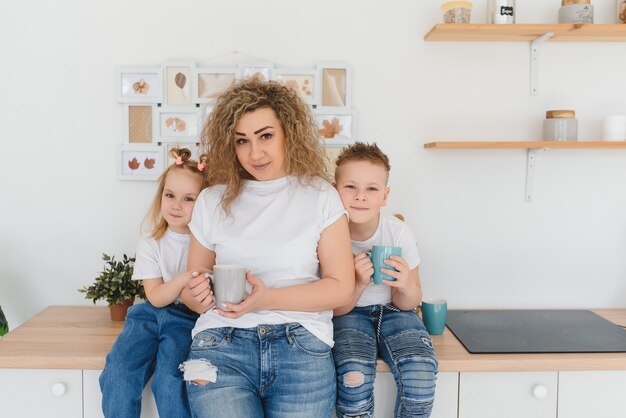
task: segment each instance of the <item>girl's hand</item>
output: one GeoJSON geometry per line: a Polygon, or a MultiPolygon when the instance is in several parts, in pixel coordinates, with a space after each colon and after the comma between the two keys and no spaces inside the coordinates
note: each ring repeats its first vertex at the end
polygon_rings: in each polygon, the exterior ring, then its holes
{"type": "Polygon", "coordinates": [[[395,268],[397,271],[385,268],[381,268],[381,272],[397,279],[394,281],[383,279],[383,283],[402,292],[406,292],[413,289],[416,285],[414,281],[409,279],[409,266],[403,258],[399,256],[392,255],[390,259],[386,259],[384,263],[395,268]]]}
{"type": "Polygon", "coordinates": [[[358,253],[354,256],[356,279],[357,284],[364,286],[368,286],[371,281],[371,277],[374,273],[373,263],[365,252],[370,250],[365,250],[358,253]]]}
{"type": "Polygon", "coordinates": [[[246,279],[252,287],[251,293],[241,302],[237,304],[226,303],[225,310],[221,309],[223,307],[217,307],[216,310],[220,316],[230,318],[238,318],[243,315],[250,312],[254,312],[266,309],[269,306],[271,298],[271,289],[267,288],[263,280],[253,275],[249,270],[246,274],[246,279]]]}
{"type": "Polygon", "coordinates": [[[206,274],[206,269],[202,268],[199,268],[191,273],[190,279],[186,282],[185,286],[193,297],[198,302],[203,306],[207,307],[207,311],[214,304],[213,297],[213,292],[211,288],[210,283],[206,274]]]}

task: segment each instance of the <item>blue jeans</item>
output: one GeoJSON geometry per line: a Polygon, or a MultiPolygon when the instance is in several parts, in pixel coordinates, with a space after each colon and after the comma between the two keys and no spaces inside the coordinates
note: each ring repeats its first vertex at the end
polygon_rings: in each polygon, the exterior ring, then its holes
{"type": "Polygon", "coordinates": [[[337,387],[337,398],[336,411],[338,418],[351,417],[373,417],[374,409],[374,384],[378,355],[389,365],[397,386],[397,394],[394,418],[430,417],[434,398],[436,377],[438,366],[431,338],[425,328],[422,321],[415,311],[400,311],[392,305],[373,305],[364,307],[356,307],[345,315],[333,318],[335,344],[333,351],[336,369],[337,387]]]}
{"type": "Polygon", "coordinates": [[[184,366],[185,377],[191,410],[194,417],[244,418],[322,418],[331,416],[335,401],[335,376],[331,348],[297,323],[277,325],[261,325],[254,328],[220,328],[204,330],[195,336],[190,350],[189,359],[184,366]]]}
{"type": "Polygon", "coordinates": [[[140,417],[142,392],[150,377],[154,374],[151,388],[155,398],[160,418],[175,418],[190,417],[185,385],[178,367],[186,359],[191,341],[191,332],[198,316],[184,305],[175,303],[162,308],[156,308],[147,302],[132,306],[128,311],[123,328],[106,359],[105,367],[99,379],[102,396],[102,407],[104,416],[113,418],[140,417]]]}

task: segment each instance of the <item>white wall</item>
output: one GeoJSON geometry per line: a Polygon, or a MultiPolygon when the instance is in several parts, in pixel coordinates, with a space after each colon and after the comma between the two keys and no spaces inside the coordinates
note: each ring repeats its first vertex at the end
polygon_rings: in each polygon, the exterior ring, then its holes
{"type": "MultiPolygon", "coordinates": [[[[140,223],[154,191],[153,184],[115,180],[115,151],[122,138],[122,106],[114,101],[114,71],[117,66],[157,64],[169,59],[195,59],[199,65],[244,62],[246,53],[286,66],[309,67],[320,61],[347,61],[353,65],[354,107],[359,113],[361,138],[379,143],[392,159],[390,210],[403,212],[419,241],[423,262],[421,269],[425,297],[445,296],[452,308],[626,307],[626,150],[552,150],[539,154],[533,203],[524,202],[526,153],[522,150],[424,150],[423,143],[438,140],[539,140],[545,110],[570,107],[578,113],[581,140],[599,140],[603,115],[626,112],[626,43],[553,43],[541,47],[540,96],[529,96],[529,45],[525,43],[424,43],[423,36],[441,17],[438,0],[329,0],[307,1],[270,0],[176,1],[150,0],[94,2],[38,0],[6,3],[0,16],[0,140],[2,144],[0,215],[0,301],[13,328],[50,304],[89,304],[76,289],[90,283],[102,266],[99,254],[133,254],[140,223]]],[[[519,0],[518,23],[548,23],[555,20],[559,1],[519,0]]],[[[594,0],[597,23],[612,23],[615,0],[594,0]]],[[[484,23],[484,1],[476,1],[473,23],[484,23]]]]}

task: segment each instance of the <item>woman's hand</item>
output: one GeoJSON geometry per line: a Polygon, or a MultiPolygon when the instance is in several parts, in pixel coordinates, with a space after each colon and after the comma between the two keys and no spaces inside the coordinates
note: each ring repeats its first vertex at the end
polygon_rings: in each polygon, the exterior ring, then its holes
{"type": "Polygon", "coordinates": [[[356,283],[363,287],[368,287],[371,281],[371,278],[374,273],[373,263],[366,253],[366,252],[370,250],[365,250],[358,253],[354,256],[355,269],[356,277],[356,283]]]}
{"type": "Polygon", "coordinates": [[[252,287],[251,293],[240,303],[238,304],[225,303],[225,307],[216,307],[216,310],[221,316],[229,318],[238,318],[247,313],[268,309],[271,303],[271,295],[272,289],[268,288],[263,281],[263,280],[253,275],[249,270],[246,274],[246,280],[252,287]]]}
{"type": "Polygon", "coordinates": [[[410,268],[404,259],[399,256],[392,255],[390,259],[386,259],[384,263],[395,268],[397,271],[391,269],[383,268],[382,267],[381,272],[396,279],[395,281],[383,279],[383,283],[403,293],[408,293],[413,292],[417,288],[415,280],[411,280],[409,276],[410,268]]]}
{"type": "Polygon", "coordinates": [[[191,273],[191,277],[185,285],[191,295],[194,299],[208,310],[214,305],[213,294],[207,274],[207,268],[197,268],[191,273]]]}

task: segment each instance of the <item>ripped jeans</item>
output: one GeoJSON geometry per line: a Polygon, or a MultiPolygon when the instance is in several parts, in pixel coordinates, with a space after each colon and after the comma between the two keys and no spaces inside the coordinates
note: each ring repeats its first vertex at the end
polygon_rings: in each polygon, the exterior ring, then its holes
{"type": "Polygon", "coordinates": [[[436,378],[438,366],[431,338],[425,328],[422,321],[415,311],[400,311],[392,305],[373,305],[364,307],[356,307],[345,315],[333,318],[335,344],[333,351],[337,377],[337,397],[336,412],[338,418],[359,417],[374,417],[374,381],[376,374],[377,359],[379,355],[389,365],[397,386],[397,394],[394,417],[401,418],[430,416],[434,399],[436,378]]]}
{"type": "Polygon", "coordinates": [[[297,323],[276,325],[262,325],[252,328],[219,328],[203,330],[194,337],[188,359],[181,367],[184,373],[192,416],[196,418],[214,417],[219,418],[327,418],[331,416],[335,401],[335,373],[330,347],[297,323]]]}

